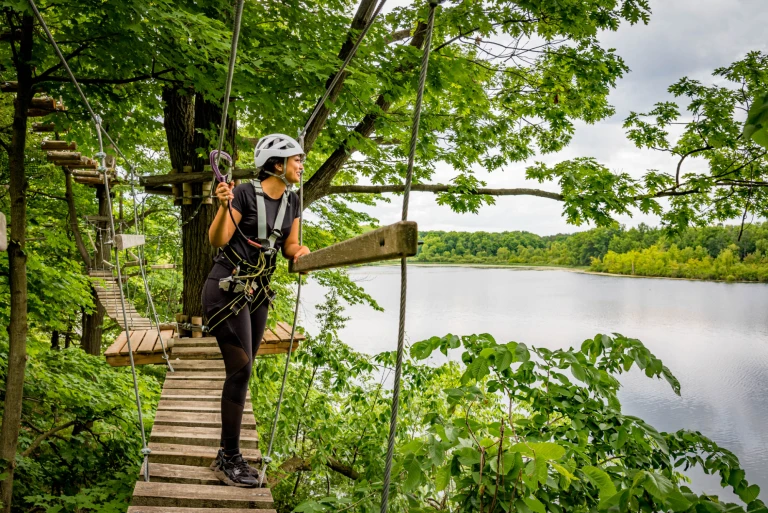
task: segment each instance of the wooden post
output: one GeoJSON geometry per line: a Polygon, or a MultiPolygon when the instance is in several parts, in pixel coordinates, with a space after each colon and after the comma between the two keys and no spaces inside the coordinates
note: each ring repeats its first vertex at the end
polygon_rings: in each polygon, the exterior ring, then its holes
{"type": "Polygon", "coordinates": [[[193,316],[191,319],[191,324],[193,325],[193,329],[191,333],[192,338],[203,338],[202,325],[203,321],[202,317],[193,316]]]}
{"type": "Polygon", "coordinates": [[[289,264],[289,272],[302,272],[392,259],[413,256],[417,253],[418,245],[418,230],[417,223],[410,221],[402,221],[361,235],[351,239],[322,249],[300,258],[295,265],[291,260],[289,264]]]}
{"type": "MultiPolygon", "coordinates": [[[[174,200],[173,201],[175,206],[181,205],[180,190],[180,186],[177,184],[173,184],[171,187],[174,200]]],[[[171,175],[176,174],[179,172],[175,169],[171,169],[171,175]]]]}
{"type": "Polygon", "coordinates": [[[145,235],[125,234],[117,234],[114,238],[115,247],[119,250],[124,250],[133,247],[145,244],[145,235]]]}
{"type": "Polygon", "coordinates": [[[4,214],[0,211],[0,251],[7,251],[7,229],[6,218],[4,214]]]}
{"type": "MultiPolygon", "coordinates": [[[[190,205],[193,203],[191,198],[192,194],[192,183],[185,183],[182,185],[183,197],[183,205],[190,205]]],[[[192,166],[183,166],[183,173],[192,173],[192,166]]]]}
{"type": "Polygon", "coordinates": [[[205,204],[212,204],[212,197],[210,196],[213,182],[209,181],[202,184],[202,195],[203,197],[202,202],[205,204]]]}
{"type": "MultiPolygon", "coordinates": [[[[188,319],[188,316],[183,314],[177,313],[175,316],[177,323],[186,323],[188,319]]],[[[189,331],[178,326],[178,334],[180,338],[189,337],[189,331]]]]}

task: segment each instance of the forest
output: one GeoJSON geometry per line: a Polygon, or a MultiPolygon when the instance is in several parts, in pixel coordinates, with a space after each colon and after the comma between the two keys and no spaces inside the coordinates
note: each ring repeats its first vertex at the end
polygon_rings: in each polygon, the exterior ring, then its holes
{"type": "Polygon", "coordinates": [[[622,226],[599,227],[587,231],[543,237],[527,232],[421,232],[420,237],[423,243],[414,261],[429,263],[511,265],[523,264],[586,267],[594,271],[618,274],[714,280],[768,282],[768,224],[730,225],[691,227],[677,231],[661,228],[652,228],[642,224],[628,229],[622,226]]]}
{"type": "MultiPolygon", "coordinates": [[[[677,164],[632,176],[586,155],[546,165],[540,158],[568,148],[577,127],[614,116],[609,94],[630,71],[622,57],[597,36],[654,22],[648,0],[466,0],[397,4],[375,19],[376,1],[246,2],[226,125],[219,127],[235,18],[232,2],[155,0],[34,1],[100,121],[94,123],[28,0],[7,0],[0,3],[0,210],[8,219],[8,249],[0,253],[0,500],[4,512],[126,512],[141,468],[142,446],[130,367],[109,367],[102,353],[123,331],[101,305],[90,270],[123,262],[126,297],[140,314],[151,309],[139,270],[143,262],[160,322],[201,314],[200,294],[215,252],[205,235],[218,207],[206,201],[205,183],[212,180],[208,157],[222,131],[224,149],[235,158],[235,179],[255,179],[253,148],[260,135],[277,132],[293,135],[317,109],[305,137],[304,242],[314,251],[366,232],[379,221],[363,208],[402,200],[420,65],[430,11],[436,14],[411,191],[428,195],[445,208],[466,215],[493,206],[498,197],[530,196],[560,205],[566,222],[598,228],[569,236],[427,233],[418,261],[468,258],[589,266],[608,272],[660,273],[677,262],[675,272],[697,274],[692,262],[728,261],[729,270],[755,264],[755,279],[763,281],[764,225],[720,228],[690,228],[766,218],[768,173],[768,54],[755,49],[711,71],[710,81],[682,77],[668,87],[675,100],[638,104],[624,122],[625,136],[636,147],[671,155],[677,164]],[[495,188],[477,170],[505,171],[510,164],[524,164],[528,188],[495,188]],[[636,211],[656,215],[677,237],[652,228],[616,228],[615,217],[636,211]],[[49,140],[77,148],[80,173],[44,148],[49,140]],[[320,99],[368,23],[371,31],[323,103],[320,99]],[[142,250],[118,250],[111,237],[136,232],[147,237],[142,250]],[[95,162],[102,135],[109,134],[103,146],[114,166],[95,162]],[[438,182],[437,166],[450,167],[453,178],[438,182]]],[[[768,512],[759,491],[732,452],[696,430],[661,432],[641,418],[624,413],[618,395],[621,375],[634,371],[665,382],[676,395],[684,394],[672,370],[630,334],[600,334],[550,350],[469,331],[410,342],[404,357],[388,512],[768,512]],[[693,467],[715,476],[738,504],[692,489],[683,471],[693,467]],[[437,353],[458,358],[435,366],[437,353]]],[[[329,289],[316,319],[321,329],[308,334],[289,367],[285,398],[274,439],[268,438],[286,359],[282,354],[257,358],[250,387],[261,447],[274,443],[269,485],[278,512],[380,511],[393,389],[389,385],[397,360],[393,347],[372,355],[355,351],[338,336],[346,322],[345,305],[381,306],[341,269],[328,269],[305,276],[329,289]]],[[[163,365],[139,365],[136,387],[148,433],[167,373],[163,365]]],[[[269,322],[293,321],[296,277],[281,259],[272,284],[277,296],[269,322]]],[[[716,279],[750,279],[739,269],[716,279]]]]}

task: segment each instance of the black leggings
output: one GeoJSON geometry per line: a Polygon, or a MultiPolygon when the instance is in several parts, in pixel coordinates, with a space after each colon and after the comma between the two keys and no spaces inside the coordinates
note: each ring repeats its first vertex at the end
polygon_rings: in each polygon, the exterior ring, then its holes
{"type": "MultiPolygon", "coordinates": [[[[267,320],[269,301],[263,301],[251,311],[247,303],[237,315],[233,314],[213,329],[212,333],[216,338],[224,360],[226,374],[221,397],[221,444],[228,456],[239,452],[240,433],[244,407],[255,355],[262,340],[267,320]]],[[[203,306],[206,317],[210,318],[218,309],[232,301],[236,294],[225,292],[219,288],[219,279],[229,276],[232,272],[220,264],[215,264],[206,281],[202,295],[203,306]]]]}

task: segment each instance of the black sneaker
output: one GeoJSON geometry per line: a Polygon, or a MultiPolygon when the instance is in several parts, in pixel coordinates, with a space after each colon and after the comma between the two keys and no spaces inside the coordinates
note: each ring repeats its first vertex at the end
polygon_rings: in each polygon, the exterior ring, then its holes
{"type": "Polygon", "coordinates": [[[224,454],[223,450],[219,450],[217,457],[213,465],[213,470],[216,477],[227,485],[239,487],[256,487],[258,484],[258,479],[251,474],[251,468],[245,461],[240,453],[228,458],[224,454]]]}
{"type": "MultiPolygon", "coordinates": [[[[257,484],[261,474],[258,469],[253,467],[246,461],[246,465],[248,469],[249,474],[257,480],[257,484]]],[[[216,459],[210,464],[209,468],[215,471],[219,464],[220,458],[224,458],[222,449],[220,449],[216,459]]]]}

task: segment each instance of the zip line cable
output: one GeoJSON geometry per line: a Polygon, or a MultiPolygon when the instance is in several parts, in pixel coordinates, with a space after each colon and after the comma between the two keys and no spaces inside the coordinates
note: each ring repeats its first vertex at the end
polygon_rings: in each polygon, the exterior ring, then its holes
{"type": "MultiPolygon", "coordinates": [[[[99,160],[99,171],[103,173],[110,229],[110,236],[114,242],[115,225],[109,186],[109,179],[105,161],[106,157],[104,150],[102,132],[113,146],[119,155],[127,162],[126,158],[117,145],[102,126],[100,117],[96,115],[56,42],[45,21],[33,0],[28,0],[30,6],[73,84],[78,92],[94,123],[98,137],[99,151],[96,156],[99,160]]],[[[141,401],[129,329],[125,296],[122,283],[122,273],[118,248],[114,246],[115,265],[117,272],[117,282],[120,298],[132,376],[139,424],[142,442],[142,448],[141,452],[144,457],[144,463],[143,468],[145,481],[149,481],[149,455],[151,451],[148,446],[143,420],[141,401]]],[[[160,339],[163,345],[162,337],[160,339]]]]}
{"type": "MultiPolygon", "coordinates": [[[[389,433],[386,457],[380,512],[387,513],[388,504],[394,446],[396,437],[404,345],[407,286],[407,257],[401,257],[401,276],[399,322],[397,351],[389,433]]],[[[411,188],[416,147],[420,122],[423,97],[429,60],[435,13],[439,0],[430,0],[430,7],[427,30],[424,47],[412,127],[401,220],[407,222],[408,215],[409,199],[411,188]]]]}

